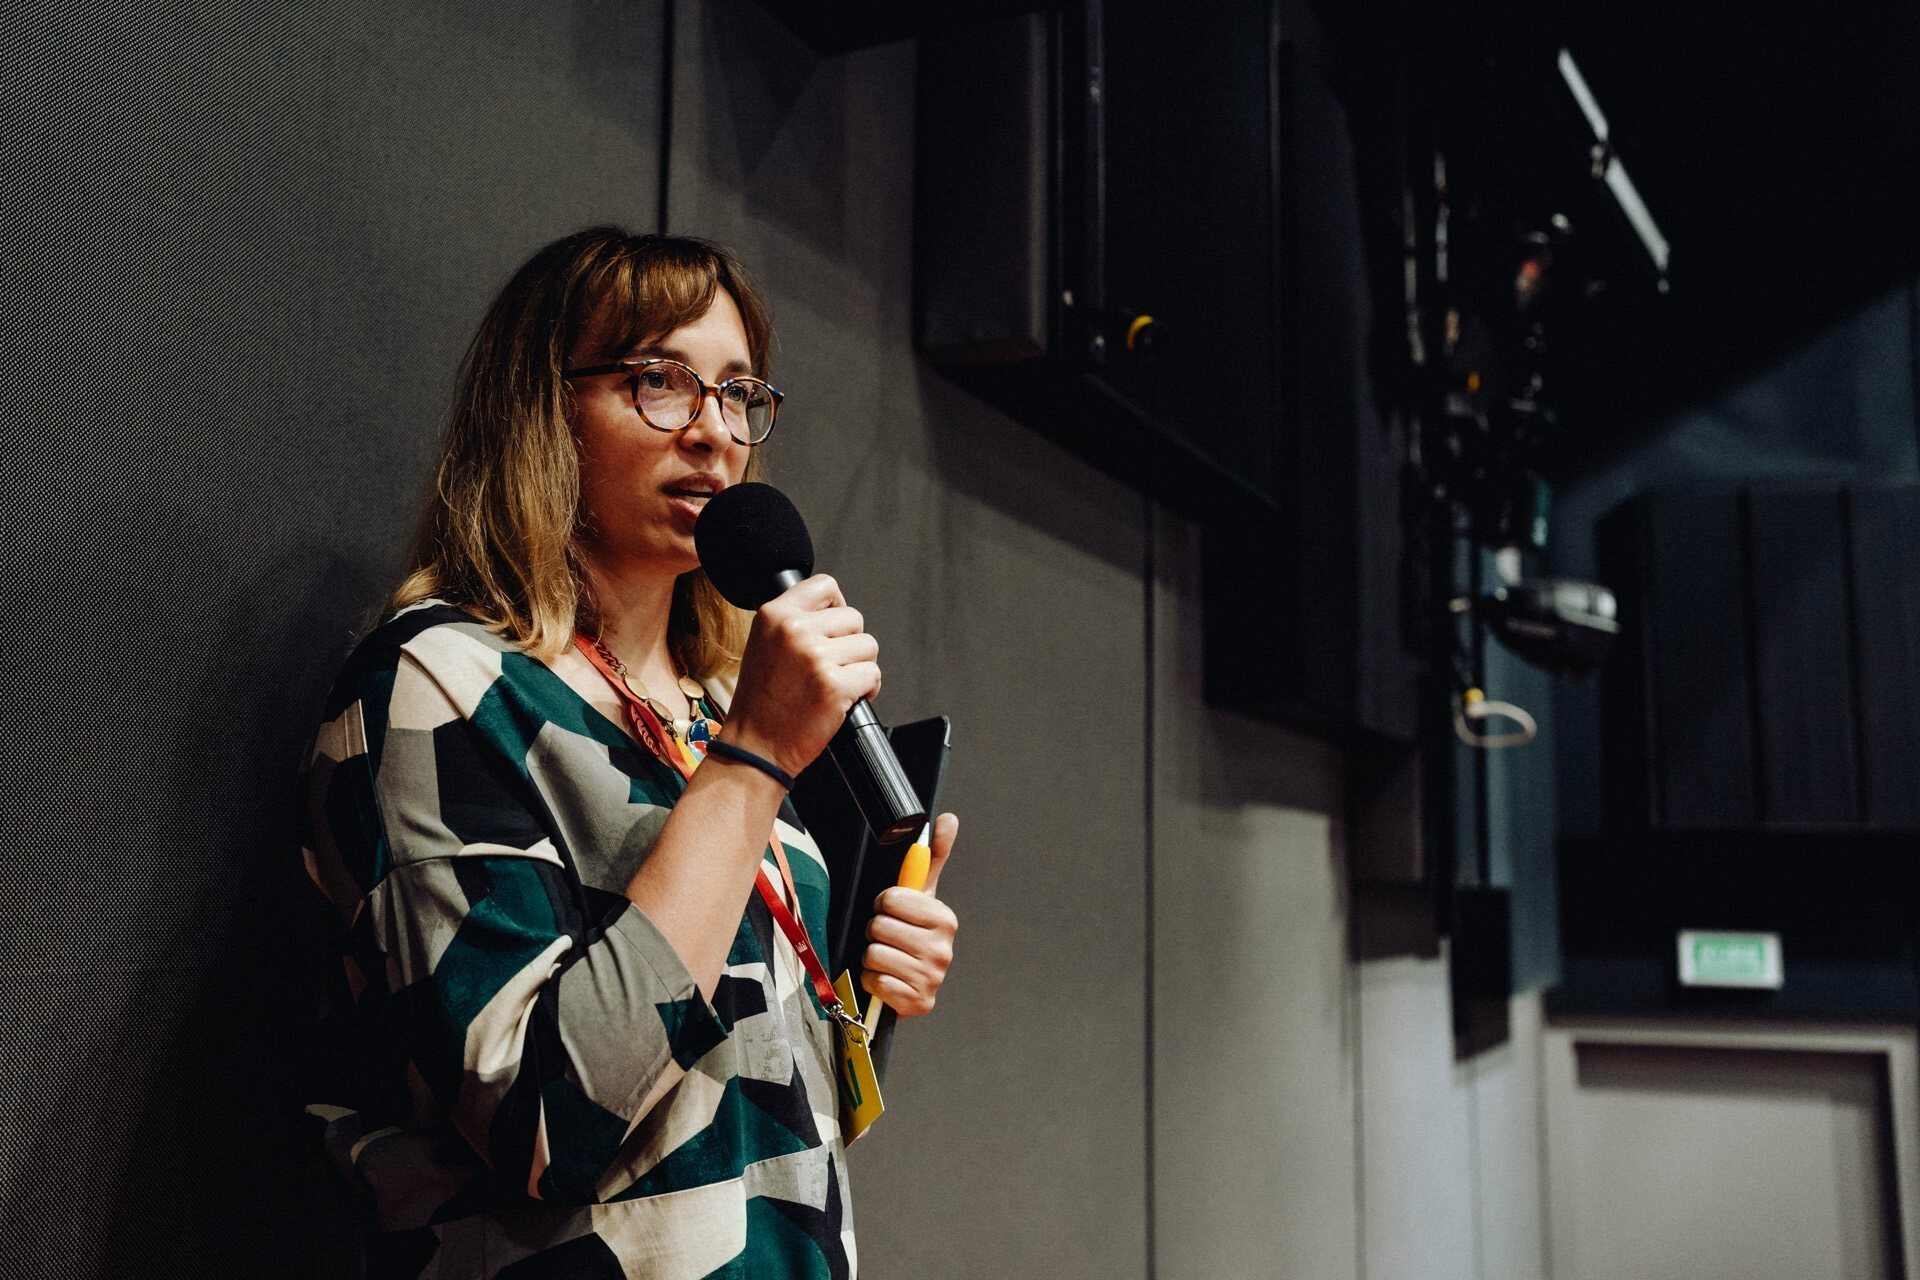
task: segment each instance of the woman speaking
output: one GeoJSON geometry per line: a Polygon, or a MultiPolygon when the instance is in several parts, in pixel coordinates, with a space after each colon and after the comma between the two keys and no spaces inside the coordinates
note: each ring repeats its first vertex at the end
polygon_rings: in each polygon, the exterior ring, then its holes
{"type": "MultiPolygon", "coordinates": [[[[750,616],[727,606],[699,568],[693,530],[709,497],[753,475],[782,405],[767,377],[770,318],[738,264],[717,245],[596,227],[548,245],[516,273],[485,316],[464,363],[410,568],[383,622],[355,648],[331,693],[309,766],[306,865],[344,923],[343,1067],[319,1116],[330,1155],[362,1192],[373,1218],[370,1277],[825,1277],[857,1272],[848,1179],[838,1121],[833,998],[806,943],[824,937],[829,891],[825,862],[787,799],[787,784],[824,749],[855,700],[880,690],[877,644],[829,576],[805,578],[750,616]]],[[[931,1010],[952,955],[956,916],[932,895],[958,826],[948,814],[935,822],[926,892],[895,888],[881,896],[864,959],[866,989],[909,1017],[931,1010]]]]}

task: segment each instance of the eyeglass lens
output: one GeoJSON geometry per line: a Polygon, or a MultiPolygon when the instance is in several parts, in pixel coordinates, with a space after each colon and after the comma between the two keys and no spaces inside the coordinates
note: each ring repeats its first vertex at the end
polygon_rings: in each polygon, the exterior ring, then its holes
{"type": "MultiPolygon", "coordinates": [[[[635,374],[634,405],[649,424],[662,430],[677,430],[686,426],[700,410],[705,390],[690,369],[674,363],[659,363],[642,368],[635,374]]],[[[767,386],[756,381],[735,378],[721,385],[717,398],[728,430],[738,439],[755,443],[769,434],[774,416],[775,402],[767,386]]]]}

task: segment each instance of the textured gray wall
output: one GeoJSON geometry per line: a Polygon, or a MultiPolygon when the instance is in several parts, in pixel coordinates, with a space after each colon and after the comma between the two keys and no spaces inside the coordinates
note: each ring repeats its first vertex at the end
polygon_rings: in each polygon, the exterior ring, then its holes
{"type": "Polygon", "coordinates": [[[1517,1001],[1515,1046],[1467,1065],[1452,1062],[1443,961],[1350,961],[1337,752],[1199,705],[1196,533],[950,387],[913,359],[908,332],[912,50],[903,45],[821,60],[748,0],[681,0],[675,24],[672,129],[662,132],[660,3],[383,7],[361,2],[318,13],[290,6],[215,17],[187,5],[8,12],[0,50],[20,72],[4,92],[9,240],[4,255],[7,563],[10,768],[0,773],[1,1276],[344,1274],[327,1186],[291,1148],[297,977],[282,960],[294,869],[286,788],[322,688],[361,612],[390,583],[459,349],[506,271],[539,242],[600,217],[652,225],[662,140],[670,142],[669,223],[733,243],[768,288],[778,318],[777,379],[791,398],[771,470],[810,516],[821,554],[883,638],[887,716],[953,715],[957,750],[950,795],[966,826],[945,887],[963,918],[960,962],[937,1016],[901,1032],[883,1125],[855,1150],[856,1214],[869,1276],[1517,1278],[1540,1273],[1529,1001],[1517,1001]]]}
{"type": "Polygon", "coordinates": [[[655,79],[658,5],[575,2],[466,5],[9,5],[3,22],[4,258],[5,584],[10,610],[6,739],[16,746],[0,776],[0,1061],[0,1273],[10,1276],[338,1274],[340,1256],[303,1202],[326,1189],[291,1152],[299,978],[289,967],[292,773],[324,687],[362,613],[391,579],[458,354],[502,273],[557,230],[609,215],[646,223],[654,215],[659,125],[655,79]]]}
{"type": "Polygon", "coordinates": [[[909,324],[913,54],[905,44],[820,60],[752,3],[725,1],[681,6],[679,65],[704,69],[681,80],[674,107],[670,221],[734,244],[772,296],[778,333],[777,380],[789,398],[770,473],[810,516],[820,565],[838,576],[879,637],[888,679],[880,707],[895,720],[945,712],[956,725],[949,802],[963,816],[961,843],[941,884],[962,918],[959,967],[934,1019],[903,1028],[890,1066],[887,1119],[852,1155],[863,1260],[876,1276],[1137,1276],[1144,1260],[1144,756],[1143,505],[1139,498],[950,388],[914,361],[909,324]]]}

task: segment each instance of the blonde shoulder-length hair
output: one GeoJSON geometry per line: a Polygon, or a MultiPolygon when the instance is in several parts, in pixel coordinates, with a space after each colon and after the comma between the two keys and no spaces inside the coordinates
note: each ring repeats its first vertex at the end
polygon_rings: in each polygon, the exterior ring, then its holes
{"type": "MultiPolygon", "coordinates": [[[[769,375],[770,314],[731,252],[694,238],[633,234],[614,226],[596,226],[546,245],[518,270],[490,306],[461,364],[433,484],[417,527],[407,574],[388,602],[388,612],[435,597],[460,605],[537,657],[550,660],[566,649],[576,632],[598,634],[598,617],[583,549],[579,453],[567,417],[568,391],[563,372],[583,333],[594,338],[593,356],[615,357],[701,317],[722,288],[739,307],[755,375],[769,375]]],[[[703,678],[717,674],[739,659],[749,618],[723,600],[703,571],[695,569],[677,579],[669,622],[668,647],[683,671],[703,678]]],[[[749,453],[746,479],[761,471],[761,449],[749,453]]]]}

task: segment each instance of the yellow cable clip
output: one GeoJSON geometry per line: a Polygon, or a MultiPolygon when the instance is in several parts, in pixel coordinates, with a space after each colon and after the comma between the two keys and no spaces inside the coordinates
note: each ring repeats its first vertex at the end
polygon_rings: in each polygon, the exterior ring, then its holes
{"type": "Polygon", "coordinates": [[[1133,319],[1126,332],[1124,344],[1126,349],[1130,351],[1135,348],[1137,337],[1141,331],[1155,322],[1153,316],[1146,314],[1141,314],[1133,319]]]}

